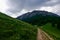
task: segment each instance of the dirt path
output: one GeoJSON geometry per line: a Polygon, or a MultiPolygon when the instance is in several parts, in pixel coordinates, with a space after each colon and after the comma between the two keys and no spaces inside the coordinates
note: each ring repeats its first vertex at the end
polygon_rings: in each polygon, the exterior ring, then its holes
{"type": "Polygon", "coordinates": [[[38,40],[55,40],[52,38],[46,33],[40,29],[38,27],[37,39],[38,40]]]}

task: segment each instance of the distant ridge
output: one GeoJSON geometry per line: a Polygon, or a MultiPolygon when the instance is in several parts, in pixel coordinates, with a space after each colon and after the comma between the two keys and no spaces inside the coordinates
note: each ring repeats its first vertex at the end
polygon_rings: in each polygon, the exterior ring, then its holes
{"type": "Polygon", "coordinates": [[[47,12],[47,11],[34,10],[35,11],[29,12],[17,17],[17,19],[22,20],[22,21],[28,22],[28,23],[35,24],[35,25],[38,24],[39,26],[41,24],[44,22],[44,24],[48,21],[48,22],[52,22],[53,20],[56,20],[55,22],[57,21],[56,19],[58,18],[60,18],[60,16],[51,12],[47,12]],[[39,23],[39,24],[38,23],[39,23]]]}

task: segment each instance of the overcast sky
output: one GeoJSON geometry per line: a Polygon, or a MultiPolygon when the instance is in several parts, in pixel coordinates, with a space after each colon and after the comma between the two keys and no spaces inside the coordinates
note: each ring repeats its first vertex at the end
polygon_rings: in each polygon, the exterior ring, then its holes
{"type": "Polygon", "coordinates": [[[15,18],[16,17],[30,11],[37,10],[43,10],[55,13],[59,15],[60,15],[60,0],[0,0],[0,11],[10,16],[15,18]]]}

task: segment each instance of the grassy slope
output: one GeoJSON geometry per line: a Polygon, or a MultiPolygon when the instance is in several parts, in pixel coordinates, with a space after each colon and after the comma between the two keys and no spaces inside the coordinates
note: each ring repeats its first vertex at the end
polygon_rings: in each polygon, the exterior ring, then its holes
{"type": "Polygon", "coordinates": [[[51,24],[47,23],[49,24],[44,25],[42,28],[42,29],[52,36],[54,36],[52,37],[56,40],[60,40],[60,30],[58,30],[58,29],[51,26],[51,24]]]}
{"type": "Polygon", "coordinates": [[[5,15],[5,14],[0,13],[0,40],[36,40],[36,34],[37,30],[36,27],[34,27],[29,24],[16,19],[10,17],[5,15]]]}

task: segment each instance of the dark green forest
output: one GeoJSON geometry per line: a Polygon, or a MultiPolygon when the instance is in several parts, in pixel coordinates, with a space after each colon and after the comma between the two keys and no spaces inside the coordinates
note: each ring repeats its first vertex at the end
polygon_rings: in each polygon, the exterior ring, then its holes
{"type": "Polygon", "coordinates": [[[37,25],[40,26],[44,25],[48,23],[51,23],[53,27],[58,27],[56,28],[60,29],[60,16],[51,12],[43,11],[42,11],[37,10],[33,11],[29,13],[29,12],[25,14],[18,17],[16,18],[21,20],[27,22],[33,25],[37,25]]]}

